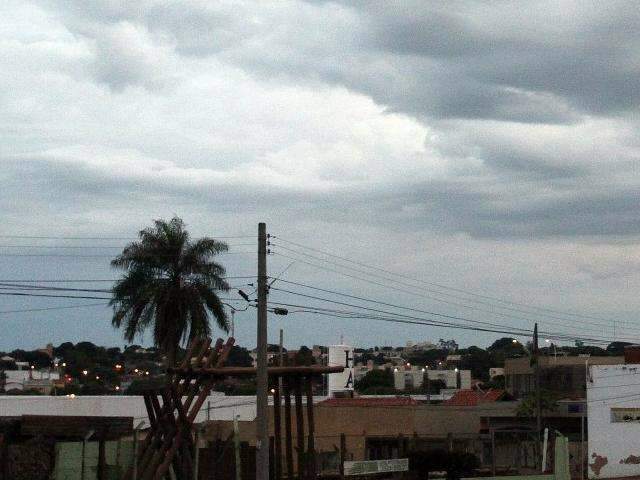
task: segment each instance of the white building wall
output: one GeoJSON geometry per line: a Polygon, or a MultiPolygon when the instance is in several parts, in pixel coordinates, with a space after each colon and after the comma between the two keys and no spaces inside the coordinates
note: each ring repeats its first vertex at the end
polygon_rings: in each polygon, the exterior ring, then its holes
{"type": "Polygon", "coordinates": [[[589,465],[588,476],[593,479],[635,476],[640,475],[640,449],[637,442],[640,437],[640,365],[634,364],[606,365],[588,367],[590,373],[587,383],[588,458],[589,465]],[[634,420],[619,421],[621,415],[627,415],[634,420]]]}
{"type": "MultiPolygon", "coordinates": [[[[0,417],[15,417],[25,415],[93,416],[132,416],[136,424],[142,420],[146,421],[148,427],[148,417],[142,396],[123,396],[78,396],[74,397],[60,396],[0,396],[0,417]]],[[[252,421],[256,415],[255,396],[225,396],[221,394],[214,394],[209,396],[203,405],[195,421],[200,422],[207,419],[207,408],[209,407],[209,420],[232,420],[235,415],[240,415],[240,421],[252,421]]]]}
{"type": "MultiPolygon", "coordinates": [[[[149,425],[147,413],[142,396],[132,396],[77,396],[72,398],[65,396],[0,396],[0,417],[18,417],[24,415],[81,416],[109,416],[133,417],[136,424],[143,420],[149,425]]],[[[226,396],[221,393],[214,393],[206,399],[195,421],[200,422],[207,420],[232,420],[237,414],[240,421],[253,421],[256,416],[256,396],[226,396]],[[207,408],[210,412],[207,418],[207,408]]],[[[313,400],[317,403],[328,398],[323,396],[315,396],[313,400]]]]}
{"type": "MultiPolygon", "coordinates": [[[[414,388],[421,387],[427,374],[430,381],[441,380],[445,383],[447,389],[457,389],[457,377],[458,373],[453,370],[436,370],[430,369],[423,372],[421,368],[415,367],[409,370],[398,368],[394,371],[394,387],[398,390],[404,390],[408,385],[409,381],[412,381],[414,388]]],[[[459,372],[460,378],[460,389],[471,389],[471,372],[468,370],[462,370],[459,372]]]]}
{"type": "Polygon", "coordinates": [[[13,389],[23,390],[25,382],[31,379],[36,380],[59,380],[60,376],[58,372],[56,372],[45,370],[33,370],[29,369],[27,370],[3,370],[6,376],[5,391],[13,389]]]}

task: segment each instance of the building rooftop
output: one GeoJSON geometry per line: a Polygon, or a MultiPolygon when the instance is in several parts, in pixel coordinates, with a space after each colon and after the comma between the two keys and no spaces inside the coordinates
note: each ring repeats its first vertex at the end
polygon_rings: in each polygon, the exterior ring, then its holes
{"type": "Polygon", "coordinates": [[[506,393],[504,390],[491,389],[487,391],[475,390],[462,390],[455,392],[451,398],[443,402],[443,405],[452,406],[475,406],[481,403],[490,403],[495,402],[505,397],[506,393]]]}
{"type": "Polygon", "coordinates": [[[365,398],[362,397],[358,398],[330,398],[319,403],[319,405],[325,406],[346,407],[344,406],[355,407],[386,407],[409,406],[414,406],[419,405],[418,401],[409,397],[374,398],[365,398]]]}

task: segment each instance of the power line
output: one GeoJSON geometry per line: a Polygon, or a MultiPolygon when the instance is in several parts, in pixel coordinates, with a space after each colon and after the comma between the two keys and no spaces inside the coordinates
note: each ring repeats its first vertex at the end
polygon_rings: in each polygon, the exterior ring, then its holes
{"type": "MultiPolygon", "coordinates": [[[[102,236],[98,237],[90,236],[46,236],[24,235],[0,235],[0,238],[25,239],[41,239],[64,240],[139,240],[139,237],[126,237],[102,236]]],[[[229,236],[213,236],[210,238],[219,239],[256,238],[256,235],[233,235],[229,236]]]]}
{"type": "MultiPolygon", "coordinates": [[[[311,313],[319,315],[329,316],[333,318],[359,319],[408,324],[438,327],[452,329],[459,329],[475,331],[498,333],[520,336],[529,336],[532,332],[528,330],[491,329],[436,321],[409,316],[394,314],[396,317],[388,317],[364,313],[325,309],[316,307],[279,302],[268,302],[271,304],[286,307],[286,306],[304,309],[302,313],[311,313]],[[403,317],[415,320],[408,320],[403,317]]],[[[584,338],[572,337],[545,332],[545,336],[562,340],[571,339],[579,339],[593,343],[600,344],[607,344],[609,341],[583,337],[584,338]]]]}
{"type": "Polygon", "coordinates": [[[76,305],[63,306],[53,307],[33,308],[27,309],[3,310],[0,311],[0,314],[35,312],[47,311],[56,310],[70,309],[90,307],[99,306],[107,306],[109,303],[88,303],[90,304],[76,305]]]}
{"type": "MultiPolygon", "coordinates": [[[[374,303],[410,311],[439,316],[443,314],[433,312],[404,306],[362,297],[358,296],[321,288],[310,285],[292,281],[281,279],[281,283],[286,283],[294,285],[340,296],[374,303]]],[[[474,320],[466,320],[470,322],[479,323],[496,326],[503,326],[503,325],[490,322],[485,322],[474,320]]],[[[504,314],[505,317],[512,318],[511,316],[504,314]]]]}
{"type": "MultiPolygon", "coordinates": [[[[54,249],[122,249],[127,246],[119,245],[108,246],[106,245],[27,245],[5,244],[0,244],[0,248],[31,248],[54,249]]],[[[228,247],[255,246],[253,243],[241,243],[239,244],[227,244],[228,247]]]]}
{"type": "MultiPolygon", "coordinates": [[[[0,295],[11,296],[39,297],[56,298],[88,299],[109,300],[113,299],[110,297],[84,296],[59,295],[45,294],[26,293],[20,292],[6,292],[2,291],[4,292],[0,292],[0,295]]],[[[231,301],[240,301],[234,298],[229,298],[219,297],[220,300],[231,301]]]]}
{"type": "MultiPolygon", "coordinates": [[[[431,325],[452,328],[459,328],[469,330],[481,331],[522,335],[528,335],[532,332],[528,330],[518,329],[505,330],[506,326],[497,325],[500,329],[481,327],[472,327],[468,325],[462,325],[458,323],[454,323],[441,321],[427,320],[423,318],[386,311],[338,301],[334,300],[282,289],[278,288],[273,288],[274,290],[308,298],[360,309],[377,313],[382,313],[388,315],[394,315],[393,319],[385,318],[390,321],[398,321],[397,316],[404,319],[419,320],[422,325],[426,321],[431,325]]],[[[592,342],[603,343],[610,343],[609,339],[604,338],[577,336],[563,333],[543,332],[545,337],[561,340],[568,340],[581,339],[592,342]]],[[[450,315],[430,313],[444,318],[482,324],[487,322],[482,322],[460,317],[450,315]]],[[[399,323],[417,323],[414,321],[403,321],[399,323]]]]}
{"type": "Polygon", "coordinates": [[[113,291],[109,289],[88,289],[76,288],[58,287],[38,286],[22,284],[0,283],[0,290],[30,290],[43,291],[41,290],[50,291],[70,291],[83,292],[106,293],[110,293],[113,291]]]}
{"type": "MultiPolygon", "coordinates": [[[[392,290],[415,296],[435,300],[447,304],[453,305],[485,312],[500,316],[512,317],[501,312],[496,312],[488,310],[436,298],[420,293],[413,292],[404,288],[401,288],[370,280],[337,270],[312,263],[302,259],[277,252],[272,252],[273,254],[287,258],[323,270],[342,275],[346,277],[351,278],[392,290]]],[[[583,321],[585,324],[594,325],[607,328],[612,326],[600,324],[593,322],[583,321]]],[[[600,331],[599,329],[581,326],[577,327],[570,326],[570,327],[600,331]]],[[[552,322],[538,320],[539,323],[543,323],[548,325],[552,322]]],[[[570,319],[558,317],[559,320],[570,321],[570,319]]],[[[523,318],[523,320],[530,321],[536,321],[528,318],[523,318]]],[[[389,281],[396,282],[395,280],[382,277],[389,281]]],[[[553,322],[554,325],[558,323],[557,320],[553,322]]],[[[297,252],[300,256],[305,254],[297,252]]],[[[531,312],[524,312],[528,314],[534,314],[531,312]]],[[[369,273],[356,270],[365,274],[369,273]]],[[[417,285],[412,288],[420,288],[417,285]]],[[[628,329],[633,329],[633,327],[628,327],[628,329]]],[[[344,268],[350,268],[345,266],[344,268]]]]}
{"type": "Polygon", "coordinates": [[[44,294],[39,294],[16,292],[0,292],[0,295],[9,296],[15,296],[36,297],[59,298],[85,299],[111,300],[111,297],[83,296],[60,295],[44,294]]]}
{"type": "MultiPolygon", "coordinates": [[[[581,318],[588,318],[596,320],[607,321],[605,318],[583,314],[578,314],[570,312],[527,304],[504,299],[487,295],[480,294],[449,286],[434,282],[430,282],[394,272],[343,257],[322,250],[296,243],[278,236],[273,235],[272,237],[300,248],[313,251],[357,265],[416,282],[432,286],[465,294],[465,295],[488,299],[502,303],[538,310],[581,318]]],[[[453,295],[443,292],[436,292],[445,295],[453,295]]],[[[328,262],[325,258],[320,260],[328,262]]],[[[350,267],[343,266],[345,269],[350,267]]],[[[286,248],[281,245],[280,248],[286,248]]]]}
{"type": "MultiPolygon", "coordinates": [[[[86,283],[109,282],[115,282],[121,279],[0,279],[0,282],[27,283],[86,283]]],[[[234,279],[254,279],[257,277],[254,275],[248,275],[244,276],[225,276],[220,278],[227,280],[234,279]]]]}
{"type": "MultiPolygon", "coordinates": [[[[79,288],[57,287],[24,284],[8,283],[0,282],[0,290],[41,291],[67,291],[82,292],[105,293],[112,293],[113,289],[95,289],[79,288]]],[[[230,285],[229,288],[232,289],[244,287],[246,285],[230,285]]]]}
{"type": "MultiPolygon", "coordinates": [[[[114,258],[114,255],[102,254],[32,254],[22,254],[0,253],[0,257],[46,257],[69,258],[114,258]]],[[[257,252],[246,252],[220,252],[215,255],[237,255],[248,254],[255,255],[257,252]]],[[[144,256],[153,257],[163,257],[172,258],[176,255],[162,255],[150,254],[144,256]]]]}

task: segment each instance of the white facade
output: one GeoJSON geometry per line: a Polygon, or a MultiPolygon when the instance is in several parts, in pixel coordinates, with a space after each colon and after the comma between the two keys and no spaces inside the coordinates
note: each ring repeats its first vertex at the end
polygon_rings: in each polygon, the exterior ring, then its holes
{"type": "Polygon", "coordinates": [[[640,364],[622,364],[620,365],[606,365],[590,366],[587,387],[588,444],[589,478],[607,478],[636,476],[640,475],[640,452],[638,448],[638,438],[640,438],[640,364]]]}
{"type": "Polygon", "coordinates": [[[50,381],[52,382],[60,379],[59,373],[46,370],[33,370],[29,369],[27,370],[3,370],[6,377],[4,389],[7,391],[14,389],[23,390],[30,380],[45,381],[50,381]]]}
{"type": "Polygon", "coordinates": [[[328,366],[339,366],[344,367],[343,373],[336,373],[328,375],[328,395],[333,397],[335,393],[344,392],[352,392],[354,388],[354,352],[352,346],[344,345],[333,345],[328,347],[328,366]]]}
{"type": "Polygon", "coordinates": [[[504,376],[504,368],[500,367],[493,367],[489,369],[489,375],[491,379],[492,379],[497,376],[504,376]]]}
{"type": "Polygon", "coordinates": [[[471,389],[471,374],[470,370],[460,370],[457,372],[454,370],[439,370],[429,369],[424,371],[418,367],[412,367],[411,369],[399,368],[394,369],[394,387],[398,390],[404,390],[408,388],[417,388],[422,386],[427,374],[430,381],[440,380],[444,382],[447,389],[471,389]],[[460,378],[460,386],[457,385],[458,379],[458,374],[460,378]]]}
{"type": "MultiPolygon", "coordinates": [[[[17,417],[23,415],[93,416],[120,417],[133,417],[136,424],[143,420],[149,425],[147,413],[142,396],[133,396],[116,396],[0,396],[0,417],[17,417]]],[[[226,396],[221,393],[215,393],[210,395],[203,404],[195,421],[200,422],[208,420],[231,420],[238,415],[240,421],[253,421],[256,416],[256,396],[226,396]]],[[[314,404],[327,399],[327,397],[314,397],[314,404]]]]}

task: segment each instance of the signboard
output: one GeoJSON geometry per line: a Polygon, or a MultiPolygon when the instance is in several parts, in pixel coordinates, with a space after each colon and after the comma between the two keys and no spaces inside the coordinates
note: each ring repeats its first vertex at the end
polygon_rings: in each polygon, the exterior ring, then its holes
{"type": "Polygon", "coordinates": [[[341,366],[345,368],[343,372],[329,375],[328,394],[332,397],[334,392],[353,391],[354,385],[354,373],[353,369],[354,363],[353,347],[346,345],[333,345],[328,347],[328,366],[341,366]]]}
{"type": "Polygon", "coordinates": [[[367,461],[344,461],[344,476],[365,475],[379,473],[397,472],[408,471],[409,469],[409,458],[404,458],[400,459],[375,460],[367,461]]]}

